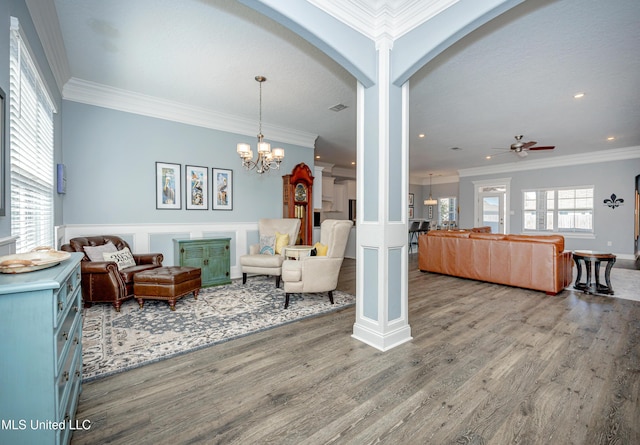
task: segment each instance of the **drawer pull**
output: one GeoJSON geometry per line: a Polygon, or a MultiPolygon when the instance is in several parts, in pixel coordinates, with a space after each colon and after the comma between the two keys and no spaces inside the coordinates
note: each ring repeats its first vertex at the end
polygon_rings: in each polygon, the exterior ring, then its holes
{"type": "Polygon", "coordinates": [[[74,306],[74,310],[76,313],[79,312],[79,308],[76,304],[76,306],[74,306]]]}
{"type": "Polygon", "coordinates": [[[70,282],[68,282],[67,285],[67,290],[70,294],[72,292],[73,288],[73,284],[70,282]]]}
{"type": "Polygon", "coordinates": [[[68,332],[63,332],[61,336],[62,337],[63,337],[66,342],[68,339],[68,332]]]}
{"type": "Polygon", "coordinates": [[[79,370],[77,370],[75,371],[75,375],[77,378],[81,377],[81,374],[79,370]]]}
{"type": "Polygon", "coordinates": [[[64,371],[63,376],[64,380],[67,381],[69,380],[69,373],[68,371],[64,371]]]}
{"type": "Polygon", "coordinates": [[[76,343],[76,346],[79,342],[79,338],[76,336],[73,341],[75,345],[76,343]]]}
{"type": "Polygon", "coordinates": [[[59,301],[58,303],[58,307],[59,311],[62,311],[64,307],[64,305],[62,301],[59,301]]]}

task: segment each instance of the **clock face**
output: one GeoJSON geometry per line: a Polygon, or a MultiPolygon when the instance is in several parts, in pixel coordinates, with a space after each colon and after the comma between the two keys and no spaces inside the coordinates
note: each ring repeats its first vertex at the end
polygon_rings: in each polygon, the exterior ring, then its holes
{"type": "Polygon", "coordinates": [[[299,202],[303,202],[307,200],[307,191],[306,187],[302,184],[297,184],[295,188],[295,192],[294,197],[295,201],[299,202]]]}

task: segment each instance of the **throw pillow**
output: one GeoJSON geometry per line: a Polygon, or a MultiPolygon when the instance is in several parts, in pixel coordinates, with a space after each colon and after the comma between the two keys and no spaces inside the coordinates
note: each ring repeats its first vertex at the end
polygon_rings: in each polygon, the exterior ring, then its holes
{"type": "Polygon", "coordinates": [[[112,253],[117,252],[116,246],[110,241],[102,245],[96,246],[85,246],[83,247],[85,254],[89,257],[90,261],[104,261],[103,253],[112,253]]]}
{"type": "Polygon", "coordinates": [[[260,238],[260,249],[259,254],[274,255],[275,245],[275,237],[273,236],[262,235],[260,238]]]}
{"type": "Polygon", "coordinates": [[[137,265],[136,264],[132,254],[129,249],[126,247],[119,251],[111,253],[103,253],[103,257],[104,261],[112,261],[117,263],[119,271],[120,270],[137,265]]]}
{"type": "Polygon", "coordinates": [[[282,234],[276,231],[275,242],[275,253],[278,254],[282,254],[282,252],[283,248],[289,245],[289,235],[287,234],[282,234]]]}
{"type": "Polygon", "coordinates": [[[328,245],[321,244],[320,242],[316,242],[314,246],[317,252],[317,256],[326,256],[328,251],[328,245]]]}

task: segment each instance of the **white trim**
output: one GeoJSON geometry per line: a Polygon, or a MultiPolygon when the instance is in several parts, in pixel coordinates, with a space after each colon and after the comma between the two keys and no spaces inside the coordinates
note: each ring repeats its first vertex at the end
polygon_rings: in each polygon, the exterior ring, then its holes
{"type": "MultiPolygon", "coordinates": [[[[76,102],[167,120],[208,128],[255,137],[258,121],[189,105],[160,98],[137,93],[75,78],[71,78],[65,85],[62,92],[63,99],[76,102]]],[[[281,142],[313,149],[318,135],[306,132],[263,123],[263,133],[268,135],[268,140],[281,142]]]]}
{"type": "Polygon", "coordinates": [[[528,160],[515,163],[509,163],[490,166],[462,169],[458,170],[459,177],[478,176],[492,174],[509,173],[521,171],[578,165],[607,162],[640,158],[640,146],[635,146],[625,148],[604,150],[576,155],[556,156],[538,160],[528,160]]]}
{"type": "Polygon", "coordinates": [[[46,57],[57,84],[58,92],[61,92],[64,84],[70,79],[71,75],[65,46],[60,27],[54,1],[26,0],[26,4],[43,48],[46,57]]]}

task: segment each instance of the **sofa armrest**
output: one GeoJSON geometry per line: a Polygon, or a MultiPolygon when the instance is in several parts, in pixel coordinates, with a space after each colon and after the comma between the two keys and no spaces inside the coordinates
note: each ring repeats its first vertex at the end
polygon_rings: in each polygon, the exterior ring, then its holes
{"type": "Polygon", "coordinates": [[[109,274],[111,273],[118,274],[118,268],[116,262],[106,261],[81,261],[81,274],[109,274]]]}
{"type": "Polygon", "coordinates": [[[146,254],[133,254],[134,259],[137,265],[153,264],[154,265],[162,266],[163,254],[159,253],[148,253],[146,254]]]}

